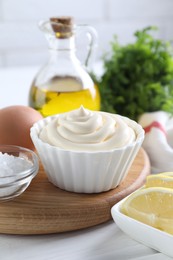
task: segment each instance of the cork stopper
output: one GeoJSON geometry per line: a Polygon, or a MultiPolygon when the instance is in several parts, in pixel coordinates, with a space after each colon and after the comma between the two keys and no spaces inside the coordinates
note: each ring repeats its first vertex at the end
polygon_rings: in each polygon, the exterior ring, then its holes
{"type": "Polygon", "coordinates": [[[73,17],[67,16],[63,16],[61,17],[51,17],[50,20],[52,23],[52,28],[55,33],[56,37],[59,38],[63,39],[71,37],[73,35],[73,31],[74,21],[73,17]]]}

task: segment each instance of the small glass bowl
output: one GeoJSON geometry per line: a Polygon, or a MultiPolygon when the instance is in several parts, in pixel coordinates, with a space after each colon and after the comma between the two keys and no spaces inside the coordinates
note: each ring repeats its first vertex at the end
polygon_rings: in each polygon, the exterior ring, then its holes
{"type": "Polygon", "coordinates": [[[39,168],[39,161],[38,157],[33,151],[26,148],[21,147],[12,145],[0,145],[0,201],[4,201],[12,199],[18,196],[24,192],[38,172],[39,168]]]}

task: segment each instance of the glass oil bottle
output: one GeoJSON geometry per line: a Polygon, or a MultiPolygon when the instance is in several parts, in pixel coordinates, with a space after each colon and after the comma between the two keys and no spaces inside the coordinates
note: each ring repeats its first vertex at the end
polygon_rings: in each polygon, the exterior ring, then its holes
{"type": "Polygon", "coordinates": [[[40,29],[44,32],[49,44],[49,51],[50,55],[47,64],[41,68],[33,81],[29,95],[29,105],[37,110],[45,117],[56,114],[65,112],[79,108],[81,105],[91,110],[100,110],[100,96],[98,88],[95,84],[87,71],[76,56],[75,39],[76,30],[85,30],[90,36],[90,46],[87,58],[86,67],[92,53],[92,49],[96,40],[96,33],[92,27],[88,26],[77,26],[75,25],[72,17],[56,17],[54,18],[50,18],[50,21],[45,21],[40,23],[40,29]]]}

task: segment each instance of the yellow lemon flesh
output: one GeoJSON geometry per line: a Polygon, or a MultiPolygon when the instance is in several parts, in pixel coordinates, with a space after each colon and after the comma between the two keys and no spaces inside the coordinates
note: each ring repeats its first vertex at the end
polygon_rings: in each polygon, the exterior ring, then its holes
{"type": "Polygon", "coordinates": [[[140,189],[135,192],[128,197],[123,203],[121,207],[121,212],[130,217],[149,225],[166,232],[173,234],[173,189],[160,187],[150,187],[148,188],[140,189]]]}
{"type": "Polygon", "coordinates": [[[146,182],[145,184],[145,188],[152,187],[158,187],[173,188],[173,174],[172,172],[166,173],[168,172],[164,173],[152,175],[147,176],[146,182]]]}

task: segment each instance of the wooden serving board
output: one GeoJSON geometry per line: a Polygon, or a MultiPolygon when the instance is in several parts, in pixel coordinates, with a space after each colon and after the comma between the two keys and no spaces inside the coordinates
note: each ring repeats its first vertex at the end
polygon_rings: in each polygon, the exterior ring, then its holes
{"type": "Polygon", "coordinates": [[[111,214],[110,210],[113,205],[126,196],[144,184],[146,177],[150,172],[150,165],[148,157],[144,150],[141,148],[133,164],[130,169],[128,174],[124,181],[116,188],[110,191],[97,194],[80,194],[64,191],[56,187],[49,182],[41,166],[38,174],[24,193],[15,199],[4,203],[0,203],[0,233],[13,234],[43,234],[58,233],[67,231],[78,230],[84,228],[93,226],[107,221],[111,219],[111,214]]]}

